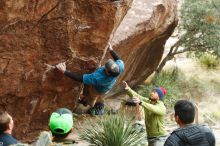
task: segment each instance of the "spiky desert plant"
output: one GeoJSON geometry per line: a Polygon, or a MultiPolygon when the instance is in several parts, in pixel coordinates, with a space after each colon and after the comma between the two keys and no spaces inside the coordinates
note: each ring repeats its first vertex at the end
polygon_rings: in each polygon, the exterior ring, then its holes
{"type": "Polygon", "coordinates": [[[116,114],[118,115],[106,115],[99,118],[94,122],[89,121],[90,125],[89,127],[84,130],[80,136],[81,139],[86,141],[93,145],[98,146],[135,146],[139,144],[143,141],[146,134],[135,129],[133,125],[134,121],[130,119],[127,118],[121,114],[116,114]]]}

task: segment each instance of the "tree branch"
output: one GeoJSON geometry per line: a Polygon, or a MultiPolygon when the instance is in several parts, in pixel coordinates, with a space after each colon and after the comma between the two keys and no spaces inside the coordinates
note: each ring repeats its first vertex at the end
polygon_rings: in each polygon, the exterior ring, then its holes
{"type": "Polygon", "coordinates": [[[220,10],[214,1],[215,0],[211,0],[214,7],[218,12],[220,17],[220,11],[218,10],[220,10]]]}

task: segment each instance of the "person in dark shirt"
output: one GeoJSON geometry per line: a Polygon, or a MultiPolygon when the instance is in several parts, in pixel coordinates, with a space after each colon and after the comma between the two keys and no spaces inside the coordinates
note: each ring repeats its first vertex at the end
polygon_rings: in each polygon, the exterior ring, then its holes
{"type": "Polygon", "coordinates": [[[17,139],[16,139],[11,135],[12,133],[12,131],[14,127],[14,122],[12,118],[8,113],[4,111],[0,111],[0,146],[8,146],[10,145],[19,143],[17,139]]]}
{"type": "Polygon", "coordinates": [[[197,125],[193,124],[195,115],[195,108],[193,103],[189,101],[185,100],[181,100],[177,101],[174,107],[175,115],[175,120],[177,124],[181,127],[173,131],[166,141],[164,145],[165,146],[215,146],[215,137],[211,130],[207,127],[202,125],[197,125]]]}
{"type": "Polygon", "coordinates": [[[98,115],[102,115],[104,112],[104,102],[103,98],[104,94],[107,94],[113,87],[118,77],[124,70],[124,63],[113,49],[110,43],[108,50],[109,48],[110,53],[114,60],[110,59],[109,59],[105,65],[100,67],[93,72],[94,73],[87,74],[83,74],[83,75],[72,72],[66,70],[66,66],[65,63],[61,63],[57,65],[56,64],[56,68],[62,72],[63,74],[72,79],[76,81],[84,83],[85,85],[86,90],[84,90],[84,94],[87,98],[86,97],[87,101],[82,104],[86,105],[88,105],[87,104],[91,106],[90,112],[93,114],[98,115]]]}

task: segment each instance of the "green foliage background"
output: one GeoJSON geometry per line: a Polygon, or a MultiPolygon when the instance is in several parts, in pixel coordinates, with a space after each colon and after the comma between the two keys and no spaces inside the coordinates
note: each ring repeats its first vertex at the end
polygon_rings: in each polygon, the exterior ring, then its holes
{"type": "Polygon", "coordinates": [[[207,69],[217,69],[217,68],[219,64],[219,60],[217,56],[207,53],[205,53],[199,57],[199,62],[202,64],[200,65],[204,65],[207,69]]]}
{"type": "Polygon", "coordinates": [[[178,26],[179,31],[183,34],[181,38],[181,46],[190,50],[194,52],[196,56],[200,56],[203,52],[208,52],[215,55],[220,56],[220,4],[220,0],[185,0],[182,6],[181,13],[180,22],[178,26]]]}

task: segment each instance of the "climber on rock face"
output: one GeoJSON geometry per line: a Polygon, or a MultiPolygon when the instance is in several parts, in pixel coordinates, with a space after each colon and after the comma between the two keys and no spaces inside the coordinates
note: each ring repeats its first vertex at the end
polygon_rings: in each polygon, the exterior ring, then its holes
{"type": "Polygon", "coordinates": [[[116,82],[117,77],[124,71],[124,64],[123,62],[118,55],[113,49],[110,43],[108,49],[110,53],[114,60],[110,59],[109,59],[105,65],[100,67],[93,72],[94,73],[80,75],[80,74],[72,72],[66,70],[66,66],[65,63],[61,63],[57,65],[56,64],[56,68],[62,72],[65,75],[73,80],[81,82],[85,84],[84,89],[84,93],[83,93],[86,98],[85,98],[79,101],[84,105],[90,105],[91,107],[89,111],[90,114],[99,115],[105,114],[104,113],[104,101],[103,96],[109,92],[113,87],[116,82]]]}

